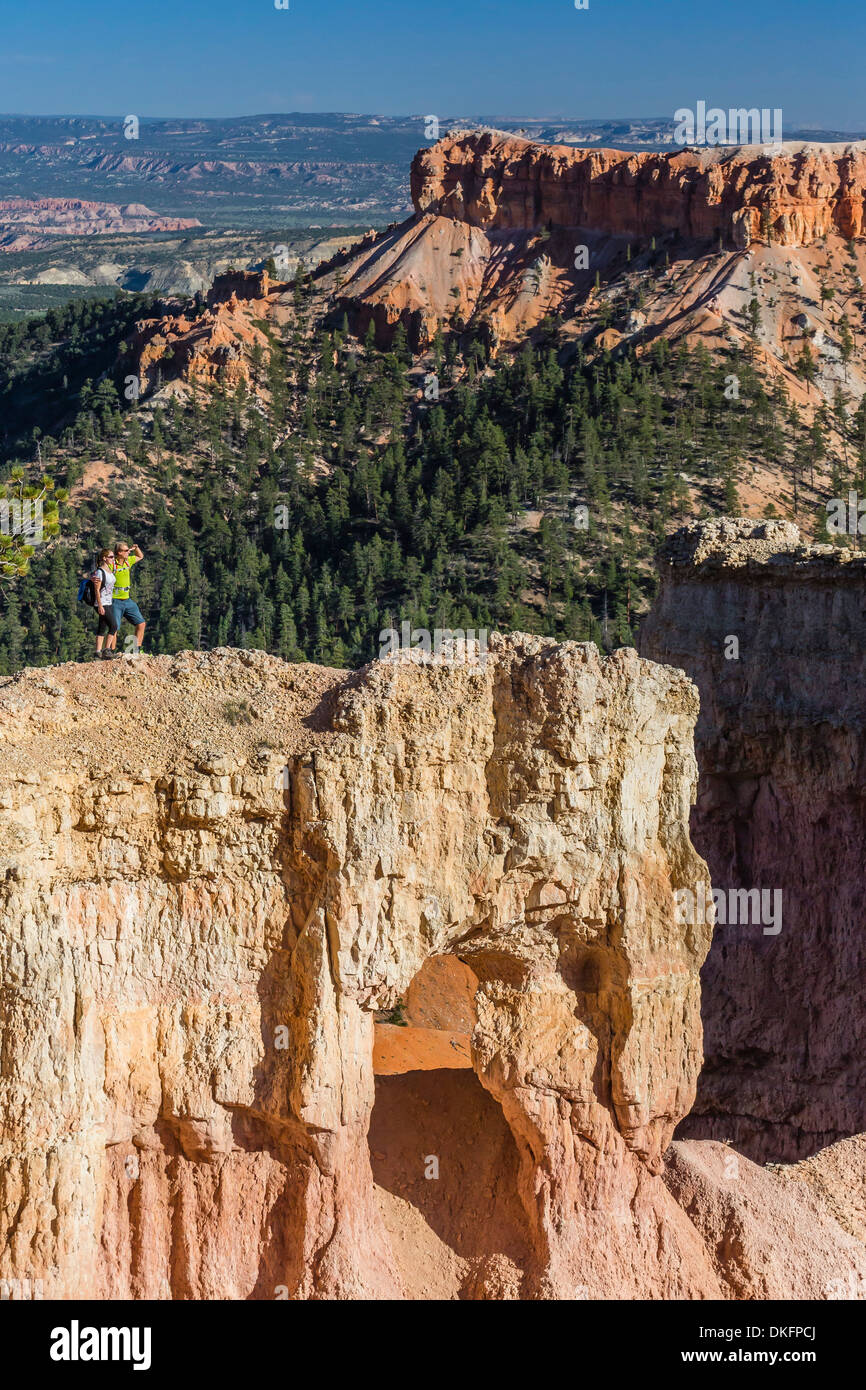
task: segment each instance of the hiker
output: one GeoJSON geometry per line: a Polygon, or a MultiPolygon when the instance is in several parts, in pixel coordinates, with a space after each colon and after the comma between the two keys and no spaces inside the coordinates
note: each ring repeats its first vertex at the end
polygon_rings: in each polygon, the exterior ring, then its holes
{"type": "Polygon", "coordinates": [[[114,567],[115,585],[113,599],[113,610],[116,626],[114,635],[109,639],[112,647],[116,647],[117,634],[125,618],[135,625],[135,635],[136,651],[140,652],[142,646],[146,624],[137,604],[130,597],[130,569],[143,558],[143,552],[137,544],[133,545],[131,554],[127,543],[117,542],[114,549],[115,562],[114,567]]]}
{"type": "Polygon", "coordinates": [[[112,648],[116,641],[117,623],[113,606],[113,593],[115,586],[114,559],[114,550],[104,549],[98,553],[97,567],[90,577],[92,582],[94,605],[99,616],[97,628],[95,655],[97,659],[112,660],[116,654],[112,648]],[[104,651],[102,646],[107,636],[108,641],[104,651]]]}

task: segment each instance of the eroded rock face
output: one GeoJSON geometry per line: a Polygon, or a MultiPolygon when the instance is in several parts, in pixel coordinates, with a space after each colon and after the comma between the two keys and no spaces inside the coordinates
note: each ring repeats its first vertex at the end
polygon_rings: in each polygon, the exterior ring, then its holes
{"type": "Polygon", "coordinates": [[[171,380],[221,382],[230,388],[253,380],[253,350],[258,350],[263,362],[270,356],[271,344],[260,323],[268,317],[272,306],[270,297],[282,287],[273,285],[265,272],[228,272],[215,278],[204,305],[197,309],[188,303],[153,318],[137,321],[131,341],[123,345],[121,359],[125,368],[137,376],[140,395],[146,395],[171,380]]]}
{"type": "Polygon", "coordinates": [[[768,890],[781,893],[781,930],[764,920],[718,926],[702,979],[706,1061],[694,1110],[680,1133],[728,1140],[758,1161],[796,1160],[866,1128],[866,1017],[855,1001],[866,971],[862,892],[866,815],[864,794],[866,707],[861,676],[866,630],[863,602],[866,556],[802,543],[796,526],[782,522],[719,521],[695,524],[671,539],[660,595],[640,634],[643,654],[684,669],[700,688],[701,712],[695,736],[701,779],[691,834],[708,861],[716,890],[768,890]]]}
{"type": "MultiPolygon", "coordinates": [[[[702,1284],[702,1258],[692,1242],[655,1179],[677,1115],[688,1109],[700,1056],[694,973],[708,946],[706,928],[682,933],[670,918],[672,886],[705,872],[683,832],[693,775],[687,729],[696,712],[687,682],[657,685],[657,673],[625,651],[601,663],[593,649],[528,642],[498,647],[488,670],[431,671],[424,701],[415,694],[420,669],[412,663],[376,666],[359,686],[342,692],[334,727],[351,735],[348,748],[315,759],[315,774],[297,771],[300,838],[294,859],[311,867],[310,894],[328,931],[341,992],[360,1006],[402,993],[428,955],[454,950],[480,980],[472,1060],[483,1085],[501,1105],[521,1154],[520,1190],[533,1233],[536,1288],[565,1297],[576,1286],[660,1291],[666,1281],[702,1284]],[[670,1227],[666,1262],[635,1261],[634,1220],[670,1227]],[[356,747],[392,748],[395,755],[374,761],[369,783],[358,778],[356,747]],[[612,1239],[606,1225],[613,1206],[623,1218],[612,1239]],[[454,719],[455,706],[478,715],[454,719]]],[[[311,1048],[311,1097],[328,1089],[311,1048]]]]}
{"type": "Polygon", "coordinates": [[[768,240],[788,246],[807,244],[835,230],[848,239],[862,234],[866,186],[866,149],[863,145],[755,147],[689,149],[671,153],[579,150],[569,146],[543,145],[494,131],[453,134],[417,154],[412,167],[412,196],[417,213],[433,212],[488,229],[527,229],[542,226],[580,227],[610,234],[640,237],[672,231],[698,239],[722,239],[737,247],[768,240]]]}
{"type": "MultiPolygon", "coordinates": [[[[709,879],[686,829],[697,773],[690,739],[698,705],[687,677],[623,651],[602,659],[594,647],[517,636],[491,639],[487,660],[451,664],[405,652],[353,674],[290,666],[260,653],[226,651],[20,673],[0,692],[2,925],[0,932],[0,1279],[41,1286],[45,1297],[304,1298],[706,1298],[742,1295],[720,1260],[706,1202],[683,1198],[663,1160],[675,1126],[691,1107],[701,1060],[698,973],[709,946],[709,926],[678,919],[674,892],[709,879]],[[374,1070],[374,1031],[402,999],[414,1032],[439,1031],[438,1066],[374,1070]],[[469,1059],[448,1057],[454,1038],[468,1043],[469,1059]]],[[[860,1279],[851,1230],[828,1211],[810,1278],[860,1279]]],[[[810,1185],[786,1188],[787,1210],[821,1203],[810,1185]]]]}
{"type": "MultiPolygon", "coordinates": [[[[345,311],[360,335],[373,325],[379,345],[388,346],[401,324],[415,349],[426,351],[439,329],[479,334],[494,354],[503,343],[520,342],[548,320],[560,318],[586,341],[608,351],[629,337],[639,352],[658,333],[721,350],[730,336],[740,342],[743,293],[757,295],[762,315],[761,349],[768,367],[786,377],[789,390],[799,389],[790,368],[792,326],[805,312],[825,371],[832,376],[837,331],[830,319],[813,320],[818,281],[825,272],[815,261],[819,242],[830,266],[858,256],[866,191],[866,145],[789,145],[686,149],[662,153],[549,146],[492,130],[453,133],[416,155],[410,172],[415,216],[359,242],[348,255],[319,270],[337,312],[345,311]],[[604,303],[618,316],[611,285],[635,290],[628,281],[633,253],[640,268],[642,307],[596,336],[604,303]],[[674,267],[649,279],[643,273],[663,250],[674,267]]],[[[862,386],[846,372],[841,387],[862,386]]],[[[836,381],[820,387],[832,401],[836,381]]]]}
{"type": "MultiPolygon", "coordinates": [[[[524,1294],[572,1296],[574,1284],[604,1292],[710,1292],[715,1284],[698,1241],[657,1175],[675,1123],[690,1107],[701,1057],[697,973],[708,946],[708,930],[682,931],[672,915],[673,886],[706,876],[685,831],[695,772],[689,737],[697,706],[690,683],[624,652],[602,661],[593,648],[514,638],[497,644],[484,665],[452,668],[397,659],[340,678],[326,716],[287,684],[294,669],[264,657],[240,667],[238,655],[158,659],[106,671],[104,726],[141,708],[166,710],[150,768],[113,766],[108,746],[101,766],[64,766],[59,753],[76,734],[75,666],[18,677],[5,692],[1,723],[6,751],[3,952],[4,1273],[44,1279],[52,1295],[231,1297],[378,1296],[400,1292],[401,1282],[375,1197],[366,1138],[373,1098],[372,1040],[375,1014],[404,994],[427,958],[456,952],[480,980],[472,1066],[512,1132],[530,1255],[518,1272],[524,1294]],[[294,746],[258,756],[239,750],[192,758],[183,728],[171,747],[171,699],[195,725],[215,680],[229,694],[248,671],[261,683],[260,709],[294,706],[294,746]],[[599,1241],[612,1210],[618,1214],[615,1240],[599,1241]],[[663,1249],[638,1237],[645,1225],[657,1230],[663,1249]]],[[[88,700],[101,699],[87,670],[88,700]]]]}

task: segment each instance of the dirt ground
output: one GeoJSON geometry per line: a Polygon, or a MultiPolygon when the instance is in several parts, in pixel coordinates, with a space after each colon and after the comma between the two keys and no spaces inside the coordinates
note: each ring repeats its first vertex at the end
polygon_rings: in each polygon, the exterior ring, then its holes
{"type": "Polygon", "coordinates": [[[7,773],[61,764],[91,768],[96,776],[113,771],[156,771],[226,758],[234,767],[264,752],[294,754],[313,744],[327,722],[326,697],[353,674],[307,664],[293,665],[261,652],[222,649],[212,652],[184,652],[174,656],[123,656],[112,662],[71,663],[22,671],[0,683],[0,748],[7,773]]]}

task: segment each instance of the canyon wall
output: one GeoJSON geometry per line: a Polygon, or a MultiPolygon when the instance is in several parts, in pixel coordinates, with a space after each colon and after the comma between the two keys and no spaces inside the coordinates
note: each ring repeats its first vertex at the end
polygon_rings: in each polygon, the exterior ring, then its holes
{"type": "Polygon", "coordinates": [[[661,593],[641,632],[642,654],[684,669],[699,687],[701,708],[695,737],[701,779],[691,833],[718,890],[758,889],[781,893],[781,929],[767,921],[718,925],[702,979],[706,1059],[694,1111],[679,1132],[689,1136],[726,1138],[758,1161],[802,1159],[839,1139],[866,1131],[866,1012],[861,1005],[866,959],[862,888],[866,819],[866,697],[860,677],[866,650],[866,555],[805,543],[790,522],[721,521],[693,524],[671,540],[664,556],[661,593]]]}
{"type": "Polygon", "coordinates": [[[698,975],[710,942],[709,924],[682,922],[674,893],[709,880],[687,832],[697,773],[692,746],[697,694],[683,673],[646,662],[627,649],[602,658],[593,646],[494,635],[486,661],[399,654],[354,674],[286,664],[259,652],[195,653],[21,672],[0,691],[0,1124],[0,1282],[40,1286],[45,1298],[363,1298],[448,1296],[470,1298],[787,1297],[866,1279],[866,1247],[802,1184],[796,1201],[779,1179],[743,1162],[741,1199],[724,1145],[668,1148],[674,1128],[691,1107],[702,1058],[698,975]],[[394,1017],[405,999],[418,1032],[443,1025],[451,1031],[433,1069],[392,1063],[375,1088],[375,1020],[394,1017]],[[784,1215],[802,1251],[783,1262],[771,1253],[784,1215]],[[728,1260],[713,1222],[745,1232],[728,1260]],[[471,1052],[451,1070],[441,1063],[452,1043],[471,1052]]]}
{"type": "Polygon", "coordinates": [[[862,234],[866,188],[866,149],[862,145],[840,146],[715,147],[661,153],[546,146],[493,131],[456,133],[417,153],[410,172],[413,202],[417,213],[433,212],[486,229],[584,228],[608,234],[641,238],[673,231],[690,238],[718,240],[740,248],[760,240],[795,246],[818,240],[835,230],[848,239],[862,234]]]}

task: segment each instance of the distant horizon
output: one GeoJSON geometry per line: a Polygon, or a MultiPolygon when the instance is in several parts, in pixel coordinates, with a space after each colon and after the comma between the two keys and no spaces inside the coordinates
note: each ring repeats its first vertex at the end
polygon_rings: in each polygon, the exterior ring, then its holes
{"type": "MultiPolygon", "coordinates": [[[[135,113],[141,125],[170,121],[187,122],[223,122],[310,117],[374,118],[392,121],[424,121],[425,115],[419,111],[388,113],[379,110],[295,109],[254,111],[219,114],[201,112],[184,114],[176,112],[143,114],[135,113]]],[[[446,112],[439,115],[442,122],[461,120],[482,125],[492,125],[497,121],[506,121],[509,125],[525,122],[533,124],[607,124],[615,122],[675,122],[674,113],[615,113],[587,116],[575,114],[531,115],[524,113],[512,115],[502,112],[484,115],[446,112]]],[[[126,112],[70,111],[0,111],[0,120],[85,120],[122,123],[130,113],[126,112]]],[[[859,131],[866,131],[866,106],[864,106],[864,122],[860,127],[820,124],[796,118],[785,121],[789,129],[839,132],[854,135],[859,131]]]]}

